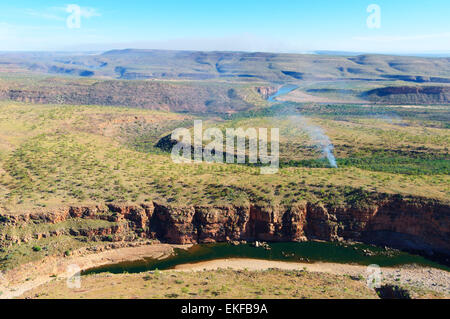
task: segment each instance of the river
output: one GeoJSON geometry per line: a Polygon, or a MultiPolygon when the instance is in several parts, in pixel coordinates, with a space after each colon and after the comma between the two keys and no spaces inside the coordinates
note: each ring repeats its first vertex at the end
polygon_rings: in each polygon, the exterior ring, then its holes
{"type": "Polygon", "coordinates": [[[272,95],[267,98],[267,101],[272,102],[277,102],[276,99],[276,98],[280,96],[285,95],[297,89],[298,87],[298,86],[290,84],[289,85],[285,85],[280,88],[276,93],[272,95]]]}
{"type": "Polygon", "coordinates": [[[427,259],[421,256],[395,250],[361,244],[354,244],[319,242],[288,242],[284,243],[269,243],[270,251],[262,247],[257,248],[250,244],[235,245],[226,243],[196,245],[187,250],[176,248],[173,256],[161,260],[146,258],[142,260],[125,262],[97,267],[83,271],[83,275],[106,272],[115,273],[137,273],[154,270],[163,270],[172,269],[179,265],[231,258],[245,258],[276,261],[299,262],[324,262],[365,265],[377,264],[382,267],[391,267],[409,264],[414,264],[442,269],[450,271],[450,268],[427,259]]]}

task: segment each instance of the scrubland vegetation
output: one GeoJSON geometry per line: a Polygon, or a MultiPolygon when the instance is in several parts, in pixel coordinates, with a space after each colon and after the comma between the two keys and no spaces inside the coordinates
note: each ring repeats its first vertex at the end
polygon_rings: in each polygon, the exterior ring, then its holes
{"type": "MultiPolygon", "coordinates": [[[[339,168],[332,170],[322,158],[321,151],[302,129],[303,122],[296,123],[295,116],[246,117],[232,120],[208,119],[206,123],[223,127],[280,127],[281,142],[280,151],[282,169],[277,175],[264,176],[259,174],[259,168],[246,165],[224,164],[175,164],[167,153],[154,147],[160,138],[169,134],[175,127],[192,127],[194,116],[166,112],[95,106],[33,105],[2,101],[0,120],[0,152],[1,167],[0,184],[1,204],[4,210],[11,211],[82,203],[119,201],[140,202],[155,200],[177,204],[209,204],[247,202],[282,203],[287,204],[305,199],[323,201],[344,202],[348,193],[385,193],[428,197],[445,201],[449,198],[449,157],[450,133],[435,113],[441,114],[442,108],[428,108],[427,119],[422,120],[412,116],[390,119],[355,116],[342,106],[344,115],[336,119],[328,115],[324,116],[320,107],[316,115],[310,114],[302,115],[310,125],[320,126],[334,145],[339,168]]],[[[416,109],[408,109],[407,112],[414,113],[416,109]]]]}

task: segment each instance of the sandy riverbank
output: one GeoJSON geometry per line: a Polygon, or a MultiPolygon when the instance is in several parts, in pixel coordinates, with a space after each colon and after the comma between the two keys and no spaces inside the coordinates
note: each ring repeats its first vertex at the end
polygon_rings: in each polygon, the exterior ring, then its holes
{"type": "MultiPolygon", "coordinates": [[[[303,263],[262,260],[235,258],[237,259],[221,259],[198,263],[178,265],[175,269],[178,271],[196,271],[225,269],[257,271],[273,268],[284,270],[304,270],[312,272],[328,273],[338,275],[346,275],[360,278],[361,276],[366,278],[368,274],[368,267],[360,265],[318,262],[316,263],[303,263]]],[[[399,267],[385,267],[381,268],[382,277],[383,283],[403,284],[445,293],[450,295],[450,273],[443,270],[432,268],[413,265],[407,265],[399,267]]]]}

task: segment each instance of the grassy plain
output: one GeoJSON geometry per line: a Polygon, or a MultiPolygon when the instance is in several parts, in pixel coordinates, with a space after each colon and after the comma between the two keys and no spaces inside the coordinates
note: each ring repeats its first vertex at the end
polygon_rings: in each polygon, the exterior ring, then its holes
{"type": "MultiPolygon", "coordinates": [[[[22,211],[39,207],[54,207],[62,205],[110,201],[141,202],[156,200],[177,204],[210,204],[246,202],[282,203],[287,204],[306,199],[321,201],[345,201],[349,194],[370,192],[420,196],[446,201],[449,197],[449,158],[450,132],[445,123],[433,117],[447,111],[439,108],[427,108],[427,118],[422,119],[414,117],[390,118],[349,114],[336,117],[318,109],[316,114],[311,110],[303,116],[283,116],[243,117],[229,120],[209,118],[206,123],[223,127],[280,127],[282,167],[277,175],[259,175],[259,168],[246,165],[224,164],[174,164],[168,154],[153,147],[160,138],[168,134],[176,127],[191,127],[195,116],[166,112],[110,107],[53,105],[32,105],[13,102],[2,102],[0,106],[0,192],[2,209],[8,211],[22,211]],[[302,128],[306,124],[321,128],[334,146],[339,168],[329,168],[316,144],[302,128]]],[[[415,113],[415,108],[406,111],[415,113]]]]}

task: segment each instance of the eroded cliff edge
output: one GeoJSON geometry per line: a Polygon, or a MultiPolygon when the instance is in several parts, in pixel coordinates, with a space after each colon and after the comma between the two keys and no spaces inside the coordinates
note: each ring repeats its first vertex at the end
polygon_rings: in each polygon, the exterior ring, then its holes
{"type": "Polygon", "coordinates": [[[64,234],[74,236],[83,236],[92,240],[131,241],[141,238],[157,239],[161,241],[174,244],[207,243],[245,240],[282,241],[300,241],[313,240],[336,241],[357,241],[431,253],[436,252],[450,256],[450,208],[448,204],[433,200],[421,198],[405,198],[398,196],[386,196],[368,205],[350,205],[337,207],[304,201],[288,206],[229,205],[217,206],[195,206],[177,207],[154,202],[143,204],[108,204],[68,207],[50,211],[16,214],[0,214],[0,225],[5,229],[22,228],[26,225],[56,225],[71,220],[102,220],[109,224],[89,229],[62,229],[44,232],[24,233],[20,235],[10,231],[0,233],[0,242],[2,246],[21,243],[64,234]]]}

